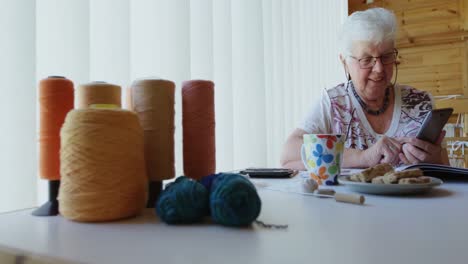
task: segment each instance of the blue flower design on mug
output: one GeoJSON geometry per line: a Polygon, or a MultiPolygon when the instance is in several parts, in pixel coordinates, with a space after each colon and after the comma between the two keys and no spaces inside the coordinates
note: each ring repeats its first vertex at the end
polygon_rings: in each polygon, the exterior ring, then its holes
{"type": "Polygon", "coordinates": [[[323,147],[321,144],[317,144],[316,146],[316,150],[312,151],[312,153],[316,158],[317,156],[317,166],[321,166],[323,160],[326,163],[331,163],[333,160],[333,155],[331,154],[323,154],[323,147]]]}

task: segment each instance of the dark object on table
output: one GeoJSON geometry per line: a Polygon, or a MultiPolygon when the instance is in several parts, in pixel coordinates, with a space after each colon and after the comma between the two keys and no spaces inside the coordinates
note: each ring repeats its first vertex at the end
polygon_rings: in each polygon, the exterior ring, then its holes
{"type": "Polygon", "coordinates": [[[248,168],[243,170],[242,170],[238,173],[248,175],[253,178],[289,178],[295,176],[297,173],[297,171],[289,169],[281,168],[248,168]]]}

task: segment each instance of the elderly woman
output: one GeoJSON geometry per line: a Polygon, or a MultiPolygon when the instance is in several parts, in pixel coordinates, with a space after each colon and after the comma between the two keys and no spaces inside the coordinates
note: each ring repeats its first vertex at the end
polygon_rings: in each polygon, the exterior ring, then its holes
{"type": "Polygon", "coordinates": [[[300,155],[303,134],[327,134],[334,133],[346,135],[346,139],[343,160],[343,167],[368,167],[381,163],[404,164],[411,164],[424,162],[448,164],[447,152],[440,146],[444,133],[440,136],[438,141],[435,145],[415,138],[425,116],[434,106],[431,96],[426,92],[404,85],[396,84],[396,62],[398,52],[395,47],[396,23],[395,16],[388,10],[381,8],[374,8],[363,11],[353,13],[344,23],[341,35],[341,51],[340,58],[346,74],[347,82],[326,90],[318,100],[312,103],[312,107],[301,125],[292,132],[284,146],[281,160],[282,166],[294,169],[304,169],[300,155]]]}

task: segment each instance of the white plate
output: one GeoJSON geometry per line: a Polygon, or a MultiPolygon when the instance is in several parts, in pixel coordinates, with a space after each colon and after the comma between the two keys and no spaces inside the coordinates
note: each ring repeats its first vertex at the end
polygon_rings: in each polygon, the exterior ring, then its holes
{"type": "Polygon", "coordinates": [[[431,177],[431,182],[426,184],[378,184],[359,182],[350,181],[348,176],[341,176],[337,178],[339,183],[346,186],[350,190],[362,193],[375,194],[412,194],[424,192],[429,190],[434,187],[441,185],[443,181],[437,178],[431,177]]]}

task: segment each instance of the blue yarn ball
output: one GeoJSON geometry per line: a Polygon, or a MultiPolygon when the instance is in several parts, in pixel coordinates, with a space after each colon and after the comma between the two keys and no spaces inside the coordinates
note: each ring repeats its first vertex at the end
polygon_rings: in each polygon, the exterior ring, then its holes
{"type": "Polygon", "coordinates": [[[187,224],[201,221],[209,210],[208,204],[209,196],[208,190],[201,184],[184,176],[182,176],[177,178],[175,182],[168,184],[165,189],[161,193],[156,205],[156,213],[163,221],[169,224],[187,224]]]}
{"type": "Polygon", "coordinates": [[[211,188],[213,181],[221,174],[211,174],[207,176],[205,176],[198,181],[209,191],[207,192],[211,192],[211,188]]]}
{"type": "Polygon", "coordinates": [[[212,181],[210,197],[209,196],[210,202],[211,215],[214,222],[228,226],[245,226],[249,225],[256,220],[261,210],[261,200],[253,184],[246,178],[240,174],[226,173],[220,173],[212,181]]]}

